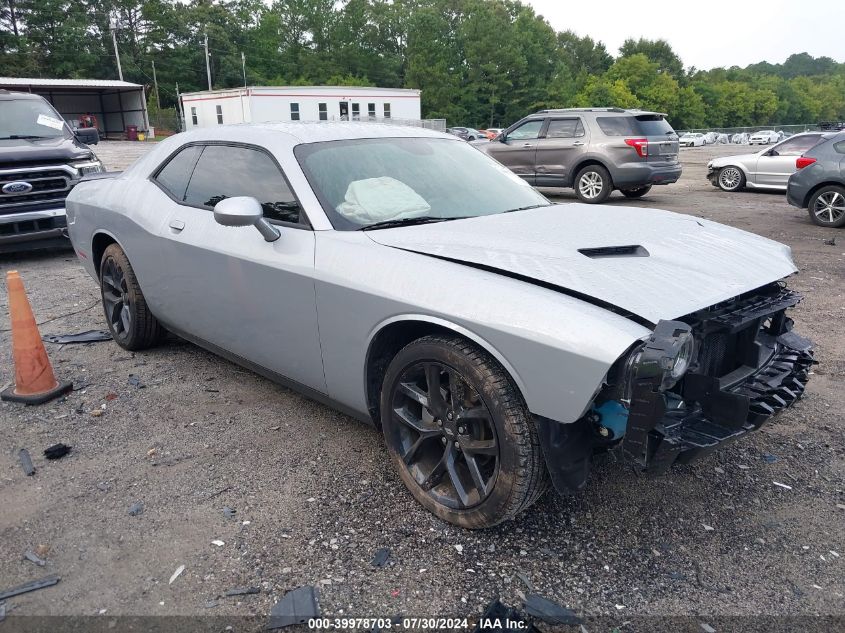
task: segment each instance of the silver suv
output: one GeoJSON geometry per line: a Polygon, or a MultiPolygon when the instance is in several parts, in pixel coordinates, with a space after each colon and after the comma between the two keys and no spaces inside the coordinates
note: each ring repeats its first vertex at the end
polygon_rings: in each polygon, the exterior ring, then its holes
{"type": "Polygon", "coordinates": [[[627,198],[637,198],[646,194],[652,186],[673,183],[679,179],[682,169],[678,159],[679,145],[677,135],[663,114],[638,110],[626,110],[618,108],[544,110],[528,116],[508,128],[492,142],[477,146],[533,185],[543,187],[572,187],[580,200],[587,203],[602,203],[614,189],[620,190],[627,198]]]}

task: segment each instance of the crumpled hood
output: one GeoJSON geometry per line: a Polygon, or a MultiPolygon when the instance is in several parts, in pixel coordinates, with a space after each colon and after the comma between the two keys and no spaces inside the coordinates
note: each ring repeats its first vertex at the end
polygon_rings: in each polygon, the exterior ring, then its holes
{"type": "Polygon", "coordinates": [[[705,220],[661,210],[572,203],[518,212],[431,224],[369,231],[366,235],[383,245],[481,266],[565,289],[616,306],[655,324],[659,319],[674,319],[783,278],[797,271],[788,246],[753,234],[705,220]],[[642,246],[649,256],[587,256],[578,250],[621,246],[642,246]]]}
{"type": "Polygon", "coordinates": [[[8,139],[0,140],[0,162],[10,163],[15,162],[27,163],[35,161],[54,160],[59,163],[67,161],[83,159],[93,155],[92,151],[86,146],[71,138],[56,137],[47,139],[8,139]]]}

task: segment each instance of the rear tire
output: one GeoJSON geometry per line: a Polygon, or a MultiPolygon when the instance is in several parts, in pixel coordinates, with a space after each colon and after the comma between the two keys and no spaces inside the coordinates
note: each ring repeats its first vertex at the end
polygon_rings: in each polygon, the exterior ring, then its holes
{"type": "Polygon", "coordinates": [[[830,185],[821,188],[812,195],[808,204],[808,212],[811,219],[816,225],[832,228],[840,228],[845,226],[845,188],[837,185],[830,185]]]}
{"type": "Polygon", "coordinates": [[[111,244],[104,251],[100,265],[100,277],[101,295],[107,324],[115,342],[126,350],[135,351],[149,348],[160,342],[166,336],[166,331],[152,314],[148,307],[133,270],[122,248],[116,244],[111,244]]]}
{"type": "Polygon", "coordinates": [[[574,189],[577,197],[583,202],[590,204],[596,204],[604,202],[610,195],[613,189],[613,185],[609,172],[602,165],[588,165],[580,170],[575,178],[574,185],[574,189]]]}
{"type": "Polygon", "coordinates": [[[727,192],[734,192],[742,190],[744,188],[746,181],[745,175],[741,169],[735,166],[730,165],[720,169],[717,179],[717,183],[720,189],[727,192]]]}
{"type": "Polygon", "coordinates": [[[645,186],[633,189],[624,189],[620,191],[625,197],[634,199],[643,197],[650,191],[652,187],[651,185],[645,186]]]}
{"type": "Polygon", "coordinates": [[[388,450],[402,480],[418,502],[438,517],[460,527],[472,529],[486,528],[511,519],[534,503],[548,488],[548,476],[533,419],[519,391],[503,368],[483,350],[457,336],[431,335],[407,344],[392,360],[386,372],[381,394],[381,422],[388,450]]]}

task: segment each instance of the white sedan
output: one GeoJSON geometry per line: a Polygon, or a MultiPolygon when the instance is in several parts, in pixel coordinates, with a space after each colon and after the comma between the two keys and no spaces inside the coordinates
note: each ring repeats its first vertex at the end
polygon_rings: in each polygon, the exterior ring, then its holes
{"type": "Polygon", "coordinates": [[[766,145],[780,141],[780,135],[773,130],[763,130],[754,133],[749,138],[749,144],[752,145],[757,144],[766,145]]]}
{"type": "Polygon", "coordinates": [[[685,147],[696,147],[705,145],[705,139],[704,134],[700,133],[685,133],[679,138],[679,142],[680,146],[685,147]]]}

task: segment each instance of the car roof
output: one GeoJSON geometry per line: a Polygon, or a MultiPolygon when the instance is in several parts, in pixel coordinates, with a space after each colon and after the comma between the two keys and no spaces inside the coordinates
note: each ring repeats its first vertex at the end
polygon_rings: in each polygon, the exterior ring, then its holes
{"type": "Polygon", "coordinates": [[[37,94],[25,92],[17,92],[0,89],[0,100],[4,101],[9,100],[43,100],[43,97],[37,94]]]}
{"type": "Polygon", "coordinates": [[[230,138],[240,132],[247,134],[258,132],[285,135],[297,144],[324,142],[328,141],[394,137],[407,138],[446,138],[452,140],[454,137],[446,133],[415,126],[364,122],[275,122],[223,125],[193,129],[180,135],[184,142],[191,140],[205,140],[223,135],[230,138]]]}

